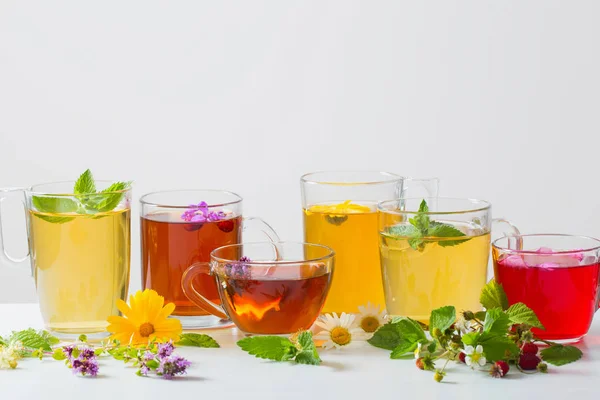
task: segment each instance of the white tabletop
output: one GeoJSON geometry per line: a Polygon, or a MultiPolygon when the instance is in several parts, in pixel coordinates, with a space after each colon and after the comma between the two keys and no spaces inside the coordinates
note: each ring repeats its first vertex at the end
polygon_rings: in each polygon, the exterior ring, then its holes
{"type": "MultiPolygon", "coordinates": [[[[576,399],[597,398],[600,394],[596,379],[600,377],[600,322],[595,321],[589,334],[580,345],[585,357],[576,363],[560,367],[551,366],[548,374],[525,375],[513,369],[502,379],[494,379],[481,371],[472,371],[463,365],[450,364],[447,369],[448,374],[442,385],[434,382],[432,373],[418,370],[411,360],[389,360],[389,352],[375,348],[363,342],[350,349],[321,351],[322,366],[297,365],[290,363],[280,363],[257,359],[240,350],[235,343],[240,337],[234,329],[205,331],[213,336],[223,347],[216,349],[179,347],[177,352],[193,362],[187,376],[170,381],[157,378],[143,378],[135,375],[135,369],[111,358],[101,358],[99,376],[95,378],[76,377],[60,361],[30,359],[20,360],[17,370],[0,370],[0,399],[69,399],[77,396],[82,398],[127,399],[165,399],[174,400],[173,395],[188,399],[329,399],[412,399],[445,397],[443,399],[514,399],[563,398],[567,395],[576,399]]],[[[29,327],[43,328],[37,304],[0,304],[0,335],[29,327]]]]}

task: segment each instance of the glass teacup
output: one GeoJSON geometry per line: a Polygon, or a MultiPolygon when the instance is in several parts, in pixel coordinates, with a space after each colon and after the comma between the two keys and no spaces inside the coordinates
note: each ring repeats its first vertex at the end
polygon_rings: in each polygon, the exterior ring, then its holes
{"type": "Polygon", "coordinates": [[[565,342],[577,341],[587,334],[598,305],[599,265],[600,241],[589,237],[555,234],[538,234],[503,237],[493,241],[493,252],[495,280],[502,285],[510,304],[522,302],[534,311],[545,329],[532,328],[533,333],[541,339],[565,342]]]}
{"type": "Polygon", "coordinates": [[[280,242],[261,242],[223,246],[211,252],[211,263],[195,263],[183,273],[182,285],[184,292],[194,303],[218,317],[231,319],[240,331],[249,334],[290,334],[303,329],[309,329],[319,315],[329,291],[334,263],[334,253],[330,248],[320,245],[304,243],[280,242]],[[195,289],[193,282],[195,277],[212,274],[216,279],[222,306],[218,306],[195,289]]]}

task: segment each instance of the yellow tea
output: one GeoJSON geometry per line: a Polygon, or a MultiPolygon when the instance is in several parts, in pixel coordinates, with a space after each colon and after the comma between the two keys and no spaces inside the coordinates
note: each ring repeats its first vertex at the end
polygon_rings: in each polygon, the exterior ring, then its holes
{"type": "Polygon", "coordinates": [[[335,312],[358,312],[358,306],[368,303],[383,304],[384,300],[378,246],[378,218],[376,210],[376,204],[367,202],[357,204],[347,201],[339,204],[316,204],[304,210],[304,223],[305,241],[309,243],[316,243],[328,246],[334,250],[336,259],[330,291],[322,312],[326,313],[335,312]]]}
{"type": "Polygon", "coordinates": [[[126,209],[97,214],[93,216],[82,214],[55,214],[30,211],[30,245],[35,279],[42,315],[47,328],[55,332],[67,334],[105,332],[107,316],[119,314],[116,304],[116,299],[125,299],[127,295],[130,265],[130,211],[126,209]]]}
{"type": "Polygon", "coordinates": [[[452,304],[459,310],[471,310],[475,311],[480,309],[479,297],[481,289],[486,284],[488,259],[490,247],[490,234],[466,225],[453,224],[454,228],[464,232],[466,236],[456,237],[426,237],[419,241],[419,245],[411,245],[409,237],[395,236],[382,232],[380,251],[387,312],[393,316],[405,316],[427,323],[432,309],[452,304]]]}

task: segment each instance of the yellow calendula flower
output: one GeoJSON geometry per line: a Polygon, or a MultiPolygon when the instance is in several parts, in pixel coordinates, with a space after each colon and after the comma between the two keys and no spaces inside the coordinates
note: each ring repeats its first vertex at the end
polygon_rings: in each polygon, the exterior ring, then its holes
{"type": "Polygon", "coordinates": [[[117,307],[124,316],[110,316],[108,319],[109,325],[106,330],[112,334],[110,338],[118,340],[122,343],[142,344],[147,343],[151,339],[161,342],[165,342],[170,340],[178,341],[182,330],[181,322],[177,319],[170,319],[166,318],[174,311],[175,307],[173,303],[164,304],[164,298],[155,291],[147,289],[146,290],[137,292],[129,298],[129,306],[122,300],[117,300],[117,307]]]}

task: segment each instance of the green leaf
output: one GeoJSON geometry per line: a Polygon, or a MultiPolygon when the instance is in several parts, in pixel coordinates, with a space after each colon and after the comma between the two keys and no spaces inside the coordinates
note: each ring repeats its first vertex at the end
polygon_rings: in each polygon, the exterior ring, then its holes
{"type": "Polygon", "coordinates": [[[412,238],[408,240],[408,243],[412,249],[420,251],[424,251],[425,245],[424,241],[421,236],[418,237],[412,238]]]}
{"type": "Polygon", "coordinates": [[[483,331],[487,333],[502,335],[506,335],[510,323],[509,316],[503,311],[499,308],[494,308],[487,311],[484,323],[483,331]]]}
{"type": "Polygon", "coordinates": [[[544,361],[553,365],[560,366],[574,362],[578,360],[582,357],[582,351],[576,347],[572,346],[565,346],[557,344],[544,349],[539,353],[544,361]]]}
{"type": "Polygon", "coordinates": [[[33,213],[34,216],[48,222],[53,223],[62,224],[68,222],[69,222],[75,219],[75,217],[60,217],[44,215],[36,213],[33,213]]]}
{"type": "Polygon", "coordinates": [[[153,359],[146,362],[147,367],[149,367],[151,369],[155,369],[159,367],[160,366],[159,362],[153,359]]]}
{"type": "Polygon", "coordinates": [[[430,353],[434,353],[437,347],[437,345],[436,341],[432,341],[427,347],[427,351],[430,353]]]}
{"type": "Polygon", "coordinates": [[[98,348],[94,350],[94,354],[97,356],[99,356],[103,354],[104,353],[104,349],[102,348],[98,348]]]}
{"type": "Polygon", "coordinates": [[[438,328],[442,332],[446,331],[456,320],[456,311],[454,306],[446,306],[431,311],[429,326],[430,332],[435,328],[438,328]]]}
{"type": "Polygon", "coordinates": [[[86,209],[93,212],[107,212],[112,210],[119,205],[125,193],[121,192],[131,187],[131,182],[116,182],[111,185],[97,194],[88,196],[87,198],[82,200],[86,209]]]}
{"type": "Polygon", "coordinates": [[[36,350],[41,348],[42,349],[49,352],[52,351],[51,345],[57,341],[58,339],[50,335],[48,332],[42,331],[36,332],[34,329],[30,328],[29,329],[16,332],[11,335],[10,342],[20,341],[24,347],[36,350]]]}
{"type": "Polygon", "coordinates": [[[87,342],[87,335],[83,334],[81,334],[80,336],[79,334],[78,341],[79,341],[83,343],[87,342]]]}
{"type": "Polygon", "coordinates": [[[420,236],[420,233],[414,226],[405,224],[396,225],[388,228],[386,231],[387,235],[395,237],[409,237],[420,236]]]}
{"type": "Polygon", "coordinates": [[[83,173],[82,173],[76,182],[74,188],[74,194],[87,194],[96,192],[96,188],[93,176],[90,170],[88,169],[83,173]]]}
{"type": "Polygon", "coordinates": [[[0,346],[2,346],[6,345],[6,341],[4,341],[4,340],[1,336],[0,338],[0,346]]]}
{"type": "Polygon", "coordinates": [[[380,326],[371,338],[366,341],[376,347],[388,350],[394,350],[401,342],[401,335],[397,323],[393,322],[390,322],[380,326]]]}
{"type": "Polygon", "coordinates": [[[32,202],[33,206],[40,212],[55,213],[67,213],[76,212],[78,209],[78,203],[74,200],[68,197],[54,196],[56,197],[42,196],[32,196],[32,202]]]}
{"type": "Polygon", "coordinates": [[[322,363],[313,340],[312,333],[309,331],[302,331],[298,336],[298,343],[302,348],[297,354],[295,358],[296,363],[312,365],[318,365],[322,363]]]}
{"type": "Polygon", "coordinates": [[[492,335],[485,333],[480,336],[478,343],[482,345],[484,353],[488,361],[493,362],[508,358],[512,355],[515,355],[519,353],[519,349],[516,344],[505,336],[492,335]]]}
{"type": "Polygon", "coordinates": [[[236,343],[241,349],[258,358],[268,359],[278,361],[285,361],[293,359],[296,356],[297,350],[292,342],[287,338],[276,336],[257,336],[255,337],[248,337],[240,340],[236,343]]]}
{"type": "Polygon", "coordinates": [[[482,290],[480,297],[480,304],[488,310],[495,308],[500,308],[503,310],[508,310],[508,301],[505,293],[501,284],[496,283],[494,279],[491,279],[482,290]]]}
{"type": "Polygon", "coordinates": [[[470,345],[472,346],[476,346],[481,335],[481,333],[477,332],[471,332],[462,336],[461,340],[465,346],[470,345]]]}
{"type": "Polygon", "coordinates": [[[545,329],[544,327],[533,310],[528,307],[523,303],[516,303],[511,305],[506,312],[510,320],[514,324],[527,324],[531,326],[536,328],[545,329]]]}
{"type": "MultiPolygon", "coordinates": [[[[439,223],[435,223],[429,230],[427,236],[437,238],[460,237],[464,237],[466,236],[463,232],[451,225],[439,223]]],[[[455,240],[449,241],[445,240],[441,240],[437,242],[440,246],[445,247],[454,246],[467,241],[471,238],[467,238],[465,239],[455,240]]]]}
{"type": "Polygon", "coordinates": [[[474,314],[477,319],[481,321],[485,320],[486,316],[486,312],[484,311],[479,311],[474,314]]]}
{"type": "Polygon", "coordinates": [[[187,346],[207,348],[219,348],[220,346],[215,339],[210,336],[205,334],[191,333],[183,333],[180,337],[180,341],[175,344],[178,346],[187,346]]]}
{"type": "Polygon", "coordinates": [[[417,342],[401,339],[401,341],[399,345],[393,349],[392,353],[390,354],[390,358],[394,359],[398,359],[403,357],[405,354],[413,352],[417,349],[418,345],[418,342],[417,342]]]}

